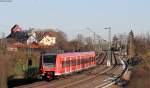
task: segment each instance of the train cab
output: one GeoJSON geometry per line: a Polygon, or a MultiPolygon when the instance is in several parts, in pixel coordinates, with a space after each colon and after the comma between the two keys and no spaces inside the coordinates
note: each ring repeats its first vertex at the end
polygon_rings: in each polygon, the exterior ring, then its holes
{"type": "Polygon", "coordinates": [[[40,59],[40,73],[42,78],[54,78],[54,76],[56,65],[56,60],[57,54],[53,53],[42,53],[40,59]]]}

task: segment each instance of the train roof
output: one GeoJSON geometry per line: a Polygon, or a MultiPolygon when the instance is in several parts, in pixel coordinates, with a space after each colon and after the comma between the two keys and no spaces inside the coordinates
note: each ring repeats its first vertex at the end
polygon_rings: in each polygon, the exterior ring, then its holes
{"type": "Polygon", "coordinates": [[[91,51],[87,52],[70,52],[58,54],[56,53],[44,53],[44,55],[56,55],[62,57],[67,57],[65,56],[69,57],[67,56],[71,57],[76,56],[81,56],[89,54],[91,55],[95,55],[95,52],[94,51],[91,51]]]}
{"type": "Polygon", "coordinates": [[[68,57],[77,56],[81,56],[89,54],[94,55],[95,55],[95,52],[94,51],[90,51],[88,52],[73,52],[60,54],[57,54],[58,56],[63,57],[70,56],[68,57]]]}

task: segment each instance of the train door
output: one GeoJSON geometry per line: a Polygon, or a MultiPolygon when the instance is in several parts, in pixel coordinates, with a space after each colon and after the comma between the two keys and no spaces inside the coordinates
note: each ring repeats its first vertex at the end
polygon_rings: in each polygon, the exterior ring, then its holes
{"type": "Polygon", "coordinates": [[[90,67],[90,56],[88,54],[87,58],[88,62],[87,64],[87,67],[90,67]]]}
{"type": "Polygon", "coordinates": [[[78,68],[80,71],[81,67],[81,56],[78,56],[78,64],[79,68],[78,68]]]}
{"type": "Polygon", "coordinates": [[[83,68],[86,68],[87,66],[87,56],[85,54],[84,59],[84,64],[83,68]]]}
{"type": "Polygon", "coordinates": [[[86,54],[85,59],[85,68],[87,68],[87,61],[88,59],[86,54]]]}
{"type": "Polygon", "coordinates": [[[72,63],[72,71],[73,73],[76,69],[76,56],[72,57],[72,61],[71,59],[72,63]]]}
{"type": "Polygon", "coordinates": [[[64,72],[67,73],[66,65],[67,66],[66,62],[67,62],[66,57],[65,56],[63,63],[64,62],[63,64],[64,72]]]}
{"type": "Polygon", "coordinates": [[[69,67],[69,69],[70,67],[69,72],[72,72],[72,57],[69,58],[70,62],[69,67]]]}
{"type": "Polygon", "coordinates": [[[86,63],[87,59],[85,55],[84,57],[84,68],[86,68],[86,63]]]}
{"type": "Polygon", "coordinates": [[[91,65],[91,56],[89,56],[89,68],[91,65]]]}
{"type": "Polygon", "coordinates": [[[70,58],[68,56],[66,59],[66,65],[65,70],[66,68],[66,73],[69,73],[70,71],[70,58]]]}
{"type": "Polygon", "coordinates": [[[78,57],[76,55],[75,60],[76,61],[75,68],[77,72],[78,69],[78,57]]]}
{"type": "Polygon", "coordinates": [[[81,56],[81,68],[84,69],[85,64],[85,60],[84,56],[81,56]]]}

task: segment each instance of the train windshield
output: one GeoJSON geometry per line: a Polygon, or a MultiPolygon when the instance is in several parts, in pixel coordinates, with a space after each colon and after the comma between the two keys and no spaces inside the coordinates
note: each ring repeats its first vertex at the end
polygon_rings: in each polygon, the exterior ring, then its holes
{"type": "Polygon", "coordinates": [[[43,59],[43,63],[55,64],[56,62],[56,55],[45,55],[43,59]]]}

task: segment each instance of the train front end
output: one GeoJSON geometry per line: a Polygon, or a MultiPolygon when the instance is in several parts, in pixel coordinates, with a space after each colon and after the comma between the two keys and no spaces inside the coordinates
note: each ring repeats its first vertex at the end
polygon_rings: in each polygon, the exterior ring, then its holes
{"type": "Polygon", "coordinates": [[[39,69],[40,73],[40,79],[49,79],[47,80],[51,79],[54,79],[56,66],[56,56],[58,55],[54,54],[48,54],[42,53],[40,59],[40,65],[39,69]]]}

